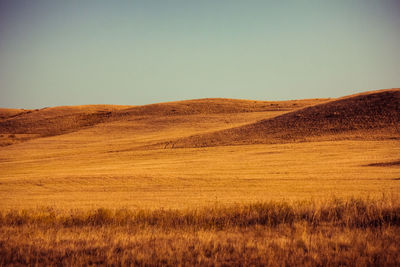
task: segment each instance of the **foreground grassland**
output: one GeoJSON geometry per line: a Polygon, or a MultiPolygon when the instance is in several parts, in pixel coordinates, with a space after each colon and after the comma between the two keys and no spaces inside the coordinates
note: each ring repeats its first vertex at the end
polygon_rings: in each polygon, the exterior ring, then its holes
{"type": "Polygon", "coordinates": [[[349,199],[345,201],[338,199],[322,202],[297,202],[289,204],[284,202],[271,202],[242,205],[215,206],[199,209],[177,210],[132,210],[122,209],[116,210],[100,209],[89,211],[57,211],[50,208],[46,209],[2,212],[0,219],[0,265],[14,264],[31,265],[67,265],[71,266],[96,264],[107,265],[193,265],[246,266],[250,265],[289,266],[397,266],[400,261],[400,203],[392,198],[378,200],[349,199]]]}

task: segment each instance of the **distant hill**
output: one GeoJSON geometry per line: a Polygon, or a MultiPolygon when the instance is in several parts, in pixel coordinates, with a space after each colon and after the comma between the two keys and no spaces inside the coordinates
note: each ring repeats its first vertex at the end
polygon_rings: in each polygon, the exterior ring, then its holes
{"type": "Polygon", "coordinates": [[[400,138],[400,89],[390,89],[364,93],[345,97],[330,101],[291,112],[269,119],[259,121],[255,123],[205,134],[196,135],[184,138],[173,140],[157,145],[158,147],[171,148],[197,147],[265,143],[291,142],[313,140],[327,140],[349,138],[400,138]]]}
{"type": "Polygon", "coordinates": [[[156,117],[161,119],[165,117],[218,114],[234,114],[271,111],[286,112],[321,102],[326,101],[326,99],[316,99],[284,101],[261,101],[226,99],[217,98],[215,99],[204,99],[180,101],[137,106],[96,105],[74,106],[66,106],[46,108],[32,110],[14,109],[0,109],[0,146],[8,145],[41,137],[60,135],[78,131],[89,128],[101,123],[108,123],[118,121],[128,121],[139,118],[156,117]]]}
{"type": "Polygon", "coordinates": [[[91,141],[91,135],[108,139],[118,136],[126,141],[142,140],[142,149],[155,148],[184,148],[231,145],[298,142],[319,140],[400,138],[400,89],[389,89],[358,94],[335,99],[315,99],[280,101],[258,101],[216,98],[180,101],[137,106],[97,105],[53,107],[33,110],[17,109],[0,109],[0,146],[10,145],[42,137],[57,136],[93,128],[92,133],[86,132],[84,137],[91,141]],[[200,128],[192,127],[201,124],[200,128]]]}

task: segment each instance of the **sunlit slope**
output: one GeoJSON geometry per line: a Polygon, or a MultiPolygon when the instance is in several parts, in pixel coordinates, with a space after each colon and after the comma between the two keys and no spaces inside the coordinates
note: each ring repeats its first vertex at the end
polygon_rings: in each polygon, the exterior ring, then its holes
{"type": "MultiPolygon", "coordinates": [[[[193,119],[193,123],[202,119],[201,116],[205,116],[203,120],[208,121],[207,116],[214,114],[223,118],[225,114],[235,114],[261,112],[272,112],[276,115],[316,103],[323,101],[323,99],[317,100],[282,101],[277,102],[265,101],[236,100],[232,99],[201,99],[195,100],[181,101],[138,106],[97,105],[56,107],[31,110],[16,110],[4,109],[0,110],[0,145],[5,146],[35,138],[61,135],[82,130],[89,129],[95,125],[111,123],[108,130],[115,126],[117,130],[122,130],[121,125],[114,122],[120,122],[125,123],[128,128],[133,125],[137,126],[136,133],[140,133],[143,128],[149,128],[149,125],[154,131],[157,124],[163,128],[171,126],[176,122],[181,120],[186,121],[193,119]],[[190,115],[194,115],[191,117],[186,117],[190,115]]],[[[252,118],[248,122],[253,122],[252,118]]],[[[211,126],[210,130],[215,129],[211,126]]],[[[222,129],[217,127],[215,130],[222,129]]]]}
{"type": "Polygon", "coordinates": [[[332,140],[354,138],[360,139],[383,138],[400,138],[400,89],[393,89],[378,91],[351,96],[308,107],[254,123],[242,126],[201,135],[196,135],[181,139],[171,140],[167,143],[159,144],[158,147],[205,147],[210,146],[285,142],[319,140],[332,140]]]}

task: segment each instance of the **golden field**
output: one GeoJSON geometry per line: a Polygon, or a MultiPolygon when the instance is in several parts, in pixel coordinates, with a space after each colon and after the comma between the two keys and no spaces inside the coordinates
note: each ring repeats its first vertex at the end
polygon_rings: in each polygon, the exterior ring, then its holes
{"type": "Polygon", "coordinates": [[[141,106],[113,106],[103,105],[47,108],[35,110],[18,110],[0,109],[0,264],[57,265],[118,264],[127,265],[226,265],[316,266],[337,265],[371,266],[399,265],[400,249],[396,245],[400,240],[400,89],[392,89],[365,93],[336,99],[318,99],[283,101],[262,101],[219,99],[190,100],[141,106]]]}

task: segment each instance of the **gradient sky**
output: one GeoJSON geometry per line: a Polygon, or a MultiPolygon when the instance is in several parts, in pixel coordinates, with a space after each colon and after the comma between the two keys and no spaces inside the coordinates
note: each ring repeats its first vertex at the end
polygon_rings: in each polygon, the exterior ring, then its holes
{"type": "Polygon", "coordinates": [[[400,0],[347,0],[237,1],[210,0],[184,1],[152,0],[134,1],[70,0],[66,1],[42,0],[0,0],[0,107],[19,108],[40,108],[48,106],[92,104],[125,104],[134,105],[177,100],[211,97],[275,100],[341,96],[358,92],[377,89],[400,87],[400,0]]]}

